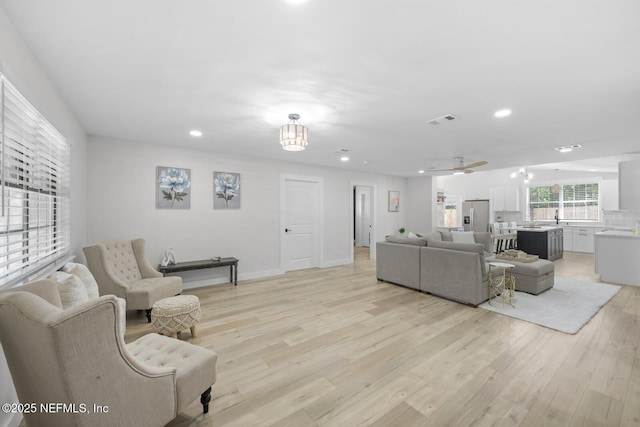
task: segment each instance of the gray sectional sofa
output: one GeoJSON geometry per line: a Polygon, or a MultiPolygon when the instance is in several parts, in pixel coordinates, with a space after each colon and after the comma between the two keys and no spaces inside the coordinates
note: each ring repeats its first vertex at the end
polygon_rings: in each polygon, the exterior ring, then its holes
{"type": "Polygon", "coordinates": [[[460,302],[477,306],[488,299],[488,276],[486,258],[490,256],[491,242],[491,233],[473,233],[475,243],[465,243],[453,242],[452,234],[444,232],[435,232],[429,234],[421,235],[417,238],[408,238],[388,236],[385,241],[376,243],[376,268],[378,280],[397,284],[460,302]]]}

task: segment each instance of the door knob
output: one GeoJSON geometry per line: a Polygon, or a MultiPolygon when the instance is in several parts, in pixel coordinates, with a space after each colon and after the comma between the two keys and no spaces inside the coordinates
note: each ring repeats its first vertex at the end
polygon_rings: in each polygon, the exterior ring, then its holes
{"type": "Polygon", "coordinates": [[[285,228],[285,232],[293,231],[291,229],[285,228]]]}

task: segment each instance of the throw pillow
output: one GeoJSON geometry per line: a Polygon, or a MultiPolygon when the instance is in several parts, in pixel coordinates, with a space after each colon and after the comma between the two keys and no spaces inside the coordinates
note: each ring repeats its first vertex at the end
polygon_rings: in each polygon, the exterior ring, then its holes
{"type": "Polygon", "coordinates": [[[441,241],[446,241],[451,242],[453,241],[452,237],[451,232],[439,231],[439,233],[441,236],[441,241]]]}
{"type": "Polygon", "coordinates": [[[474,237],[474,233],[471,231],[466,232],[462,232],[452,231],[451,233],[453,241],[453,242],[460,243],[476,243],[474,237]]]}
{"type": "Polygon", "coordinates": [[[62,269],[64,272],[78,276],[84,284],[86,288],[89,299],[97,299],[99,296],[99,289],[97,283],[89,270],[85,265],[77,263],[69,262],[62,269]]]}
{"type": "Polygon", "coordinates": [[[408,232],[407,237],[410,238],[417,238],[420,237],[415,234],[411,232],[408,232]]]}
{"type": "Polygon", "coordinates": [[[63,310],[64,309],[80,304],[89,300],[86,288],[81,279],[77,276],[60,271],[56,271],[49,276],[49,279],[56,281],[58,288],[63,310]]]}

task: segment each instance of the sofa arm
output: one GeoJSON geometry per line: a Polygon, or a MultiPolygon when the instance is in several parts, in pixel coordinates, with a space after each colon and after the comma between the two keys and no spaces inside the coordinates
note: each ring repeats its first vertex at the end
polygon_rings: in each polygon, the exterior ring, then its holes
{"type": "Polygon", "coordinates": [[[420,279],[420,246],[411,245],[386,242],[376,242],[376,272],[378,280],[382,280],[416,289],[419,289],[420,279]]]}
{"type": "Polygon", "coordinates": [[[460,302],[474,305],[478,305],[488,299],[488,283],[484,279],[482,271],[483,258],[479,254],[472,252],[429,247],[421,248],[421,271],[420,290],[460,302]]]}

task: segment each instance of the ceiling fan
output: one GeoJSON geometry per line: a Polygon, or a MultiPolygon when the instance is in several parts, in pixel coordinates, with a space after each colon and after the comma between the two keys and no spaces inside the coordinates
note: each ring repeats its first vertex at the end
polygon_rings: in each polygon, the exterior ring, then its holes
{"type": "Polygon", "coordinates": [[[464,162],[463,157],[454,157],[454,163],[453,168],[447,169],[433,169],[429,172],[446,171],[452,171],[456,174],[468,174],[474,172],[472,168],[483,166],[487,164],[487,161],[481,161],[468,164],[465,165],[464,162]]]}

